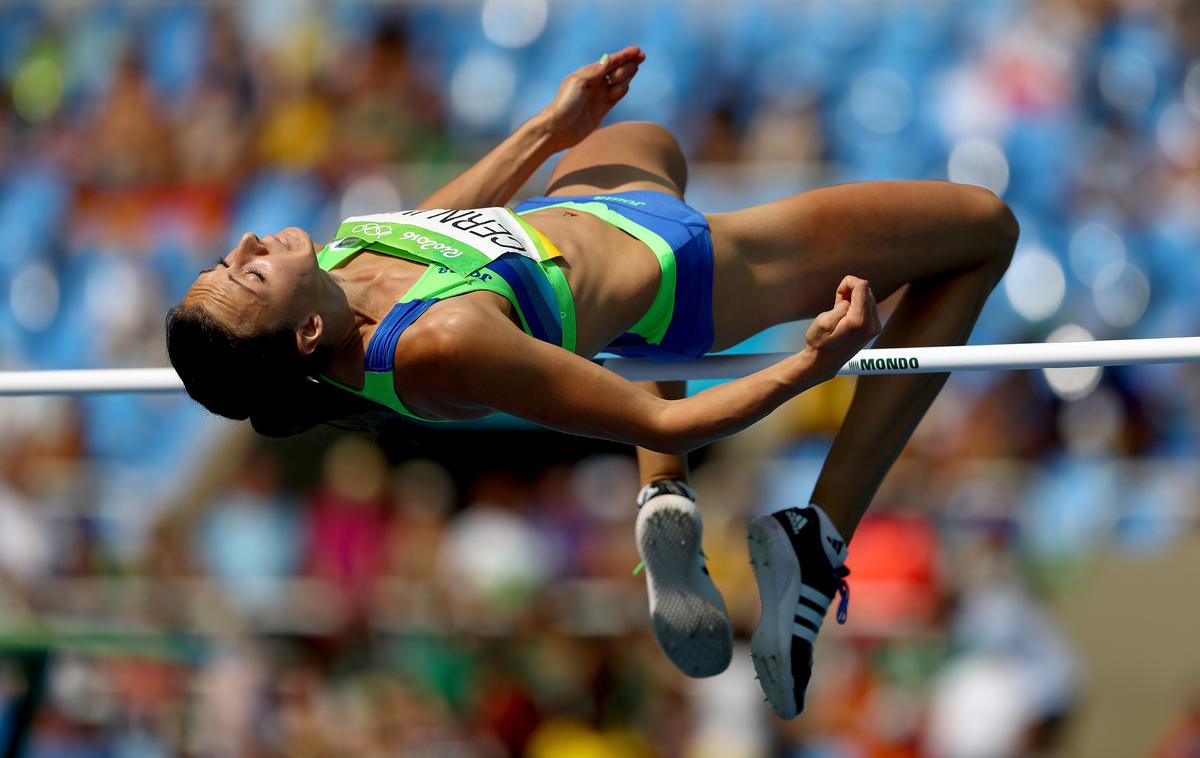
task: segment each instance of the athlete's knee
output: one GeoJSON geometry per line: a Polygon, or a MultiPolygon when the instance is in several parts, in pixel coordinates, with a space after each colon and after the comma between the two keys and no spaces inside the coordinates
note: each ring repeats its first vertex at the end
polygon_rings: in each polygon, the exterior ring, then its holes
{"type": "Polygon", "coordinates": [[[667,128],[655,122],[645,121],[623,121],[604,126],[597,130],[596,134],[620,139],[624,141],[666,141],[678,148],[678,143],[667,128]]]}
{"type": "Polygon", "coordinates": [[[606,138],[618,140],[623,146],[640,145],[661,158],[663,166],[672,181],[677,185],[681,192],[686,189],[688,175],[686,159],[676,138],[667,128],[657,123],[648,121],[623,121],[603,127],[594,134],[606,138]]]}
{"type": "Polygon", "coordinates": [[[1011,208],[999,198],[996,197],[991,224],[995,241],[994,249],[991,253],[989,262],[997,271],[999,275],[1003,275],[1011,263],[1020,233],[1019,223],[1011,208]]]}
{"type": "Polygon", "coordinates": [[[1010,262],[1020,234],[1020,227],[1015,215],[1009,206],[992,191],[984,187],[973,185],[962,185],[963,192],[968,195],[972,224],[977,230],[979,245],[987,266],[996,269],[1000,275],[1006,270],[1010,262]]]}

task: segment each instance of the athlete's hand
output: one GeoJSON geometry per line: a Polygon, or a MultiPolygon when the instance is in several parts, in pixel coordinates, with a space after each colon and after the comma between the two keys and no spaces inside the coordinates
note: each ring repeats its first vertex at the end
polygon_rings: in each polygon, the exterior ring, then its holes
{"type": "Polygon", "coordinates": [[[847,275],[838,286],[833,308],[818,315],[813,321],[806,333],[806,350],[811,351],[819,366],[831,373],[836,372],[879,332],[880,323],[875,300],[867,280],[847,275]]]}
{"type": "Polygon", "coordinates": [[[629,90],[630,83],[646,55],[636,46],[629,46],[597,62],[582,67],[564,79],[554,99],[541,114],[550,129],[552,145],[555,151],[575,146],[596,129],[605,115],[629,90]]]}

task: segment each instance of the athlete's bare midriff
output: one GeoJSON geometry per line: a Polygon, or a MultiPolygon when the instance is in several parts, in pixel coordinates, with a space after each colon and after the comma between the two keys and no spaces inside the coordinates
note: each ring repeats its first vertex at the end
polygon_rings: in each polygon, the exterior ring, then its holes
{"type": "MultiPolygon", "coordinates": [[[[594,216],[556,209],[528,213],[524,218],[557,246],[562,253],[560,264],[572,292],[576,313],[576,353],[589,357],[597,353],[636,322],[652,303],[661,278],[661,271],[653,253],[641,242],[594,216]]],[[[371,302],[356,305],[380,321],[403,294],[415,284],[428,265],[381,254],[357,255],[342,268],[343,274],[371,281],[370,292],[371,302]]],[[[520,328],[520,318],[511,303],[500,294],[481,291],[464,294],[446,301],[446,305],[461,298],[469,298],[499,309],[520,328]]],[[[438,303],[433,308],[445,307],[438,303]]]]}
{"type": "Polygon", "coordinates": [[[576,353],[589,357],[598,352],[637,322],[653,302],[661,277],[661,270],[654,254],[645,244],[595,216],[562,209],[546,209],[525,214],[523,218],[539,230],[563,252],[563,269],[575,302],[577,325],[576,353]]]}

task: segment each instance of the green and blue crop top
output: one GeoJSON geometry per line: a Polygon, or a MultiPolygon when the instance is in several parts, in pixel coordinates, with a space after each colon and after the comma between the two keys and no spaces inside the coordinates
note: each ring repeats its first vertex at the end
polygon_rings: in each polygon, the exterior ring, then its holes
{"type": "Polygon", "coordinates": [[[318,266],[327,271],[340,267],[364,249],[429,265],[416,283],[400,298],[374,332],[366,350],[363,387],[359,390],[322,375],[320,380],[414,418],[425,420],[405,407],[396,394],[393,373],[394,350],[402,333],[436,302],[474,291],[489,291],[502,295],[513,304],[527,335],[573,351],[575,346],[575,306],[566,278],[556,260],[562,254],[550,240],[508,208],[462,209],[429,209],[351,217],[340,225],[336,238],[317,253],[318,266]]]}

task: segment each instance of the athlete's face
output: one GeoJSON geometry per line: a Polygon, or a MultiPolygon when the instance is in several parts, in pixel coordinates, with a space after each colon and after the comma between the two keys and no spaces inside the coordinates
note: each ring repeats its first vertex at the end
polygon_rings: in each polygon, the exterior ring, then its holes
{"type": "Polygon", "coordinates": [[[320,271],[316,259],[316,250],[310,236],[300,228],[290,227],[279,232],[260,238],[250,233],[244,234],[235,248],[212,268],[201,272],[184,299],[184,304],[202,304],[218,319],[236,332],[251,334],[273,330],[285,325],[294,327],[301,325],[317,307],[320,271]]]}

